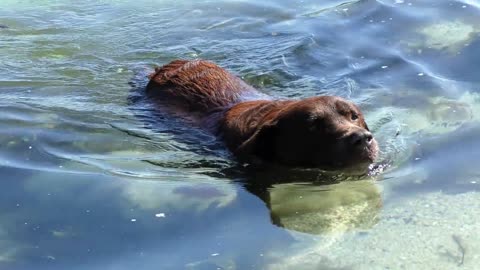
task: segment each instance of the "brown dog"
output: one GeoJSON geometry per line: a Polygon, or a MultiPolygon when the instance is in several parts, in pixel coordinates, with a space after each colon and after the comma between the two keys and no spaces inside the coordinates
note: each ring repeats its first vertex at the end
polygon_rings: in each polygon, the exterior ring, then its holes
{"type": "Polygon", "coordinates": [[[378,150],[377,143],[370,132],[359,108],[354,104],[339,97],[329,96],[321,96],[298,100],[272,100],[256,90],[237,77],[211,62],[200,60],[191,61],[177,60],[155,70],[149,77],[150,81],[147,86],[147,94],[166,104],[202,118],[210,126],[214,126],[216,133],[222,136],[229,149],[242,160],[270,162],[289,166],[308,167],[316,167],[328,169],[365,168],[375,160],[378,150]]]}

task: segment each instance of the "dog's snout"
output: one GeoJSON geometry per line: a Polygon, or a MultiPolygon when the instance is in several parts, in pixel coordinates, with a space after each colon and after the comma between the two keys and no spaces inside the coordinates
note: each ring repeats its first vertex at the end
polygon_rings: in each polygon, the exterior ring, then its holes
{"type": "Polygon", "coordinates": [[[368,131],[358,131],[351,134],[349,139],[352,146],[358,146],[369,145],[373,139],[373,135],[368,131]]]}

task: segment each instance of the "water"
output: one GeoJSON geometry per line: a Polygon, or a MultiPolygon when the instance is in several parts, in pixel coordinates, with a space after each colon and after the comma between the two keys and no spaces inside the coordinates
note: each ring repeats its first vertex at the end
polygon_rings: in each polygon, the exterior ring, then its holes
{"type": "Polygon", "coordinates": [[[208,1],[23,1],[5,0],[0,3],[0,186],[0,269],[258,269],[452,269],[459,266],[474,270],[480,262],[479,213],[479,156],[480,74],[476,63],[480,61],[480,5],[475,1],[360,0],[356,1],[208,1]],[[307,170],[258,170],[237,165],[222,144],[206,133],[154,109],[141,95],[148,71],[175,58],[202,58],[212,60],[235,73],[262,91],[277,98],[298,98],[324,94],[341,95],[361,105],[382,149],[378,174],[359,178],[307,170]]]}

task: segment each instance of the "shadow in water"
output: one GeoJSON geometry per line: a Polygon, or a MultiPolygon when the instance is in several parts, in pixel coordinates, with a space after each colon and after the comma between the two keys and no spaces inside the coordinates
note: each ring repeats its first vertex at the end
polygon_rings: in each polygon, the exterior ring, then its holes
{"type": "Polygon", "coordinates": [[[382,207],[382,200],[381,191],[372,177],[358,176],[352,176],[335,173],[331,173],[314,169],[291,169],[290,168],[245,168],[242,173],[242,177],[228,176],[228,178],[238,179],[245,189],[262,200],[269,209],[271,222],[275,225],[291,230],[311,234],[322,234],[336,232],[343,232],[351,230],[362,230],[369,229],[378,222],[379,213],[382,207]]]}

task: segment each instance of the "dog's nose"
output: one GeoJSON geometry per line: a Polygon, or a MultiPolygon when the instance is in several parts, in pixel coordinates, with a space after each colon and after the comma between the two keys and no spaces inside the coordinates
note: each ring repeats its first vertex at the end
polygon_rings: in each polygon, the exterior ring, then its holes
{"type": "Polygon", "coordinates": [[[373,139],[373,135],[368,131],[358,131],[351,134],[349,139],[351,144],[354,146],[358,146],[369,145],[373,139]]]}

